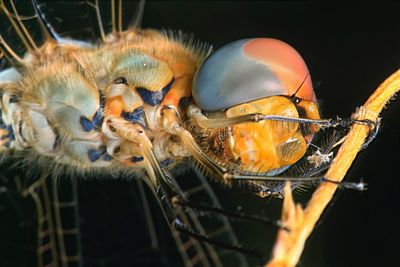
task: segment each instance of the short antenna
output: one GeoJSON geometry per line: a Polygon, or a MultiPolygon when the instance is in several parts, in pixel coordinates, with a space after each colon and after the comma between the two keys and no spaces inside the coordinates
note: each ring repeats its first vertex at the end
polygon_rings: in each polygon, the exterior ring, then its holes
{"type": "Polygon", "coordinates": [[[303,85],[309,76],[309,72],[308,71],[305,77],[299,86],[296,90],[295,93],[290,97],[292,98],[296,97],[296,95],[303,85]]]}

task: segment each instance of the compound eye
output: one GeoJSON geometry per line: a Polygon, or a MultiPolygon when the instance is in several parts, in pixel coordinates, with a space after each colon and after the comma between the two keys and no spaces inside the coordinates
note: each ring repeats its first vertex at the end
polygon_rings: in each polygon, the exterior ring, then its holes
{"type": "Polygon", "coordinates": [[[233,42],[221,48],[204,61],[198,70],[194,79],[192,94],[197,105],[202,109],[208,111],[213,111],[222,110],[237,105],[258,99],[277,95],[290,96],[296,93],[299,98],[312,101],[316,101],[310,77],[307,67],[302,58],[294,48],[283,42],[275,39],[265,38],[259,38],[255,39],[246,39],[233,42]]]}
{"type": "Polygon", "coordinates": [[[128,82],[126,78],[124,77],[120,77],[114,80],[114,84],[123,84],[128,85],[128,82]]]}

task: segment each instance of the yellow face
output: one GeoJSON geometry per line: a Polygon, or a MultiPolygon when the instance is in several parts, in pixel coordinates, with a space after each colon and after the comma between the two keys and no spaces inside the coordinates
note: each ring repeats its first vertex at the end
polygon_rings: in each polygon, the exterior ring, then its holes
{"type": "MultiPolygon", "coordinates": [[[[314,132],[318,131],[318,126],[313,126],[309,127],[307,133],[302,132],[300,125],[297,123],[282,121],[268,121],[262,121],[249,123],[245,123],[232,126],[231,137],[226,139],[224,146],[235,160],[240,162],[240,167],[243,171],[255,173],[264,173],[294,164],[304,155],[307,149],[307,144],[311,139],[314,132]]],[[[229,108],[226,112],[226,117],[233,117],[248,114],[260,113],[266,115],[274,115],[297,118],[319,119],[319,113],[316,103],[302,100],[298,103],[294,103],[291,98],[280,96],[272,96],[229,108]]]]}

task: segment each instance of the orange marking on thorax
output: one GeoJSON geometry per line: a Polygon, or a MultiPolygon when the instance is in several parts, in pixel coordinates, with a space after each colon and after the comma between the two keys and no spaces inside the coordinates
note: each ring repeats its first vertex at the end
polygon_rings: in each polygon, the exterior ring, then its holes
{"type": "Polygon", "coordinates": [[[195,67],[192,62],[184,62],[180,61],[175,63],[172,68],[176,77],[181,77],[189,75],[193,75],[195,71],[195,67]]]}
{"type": "Polygon", "coordinates": [[[191,95],[192,75],[185,75],[183,76],[175,79],[174,83],[169,91],[165,96],[161,104],[162,105],[172,105],[177,107],[181,98],[185,97],[189,97],[191,95]]]}
{"type": "Polygon", "coordinates": [[[124,104],[121,96],[117,96],[107,100],[105,104],[105,113],[108,115],[116,116],[120,116],[120,115],[124,109],[124,104]]]}
{"type": "Polygon", "coordinates": [[[143,162],[144,161],[138,162],[133,162],[130,160],[122,160],[121,162],[124,166],[135,167],[144,167],[143,162]]]}

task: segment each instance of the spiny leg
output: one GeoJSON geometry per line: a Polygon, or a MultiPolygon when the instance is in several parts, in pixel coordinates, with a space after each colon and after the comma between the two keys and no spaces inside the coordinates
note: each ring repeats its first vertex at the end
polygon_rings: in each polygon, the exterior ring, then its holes
{"type": "MultiPolygon", "coordinates": [[[[211,187],[207,179],[204,175],[197,173],[197,175],[193,175],[190,179],[190,184],[184,183],[181,188],[187,200],[179,199],[181,201],[187,203],[198,203],[199,200],[205,205],[222,209],[221,205],[214,191],[211,187]]],[[[239,248],[241,245],[234,232],[228,217],[226,216],[209,216],[210,214],[206,212],[196,212],[194,213],[201,222],[208,226],[206,235],[210,239],[215,240],[219,240],[239,248]]],[[[226,250],[219,254],[221,261],[227,265],[232,265],[232,263],[238,266],[248,266],[246,258],[242,254],[232,250],[228,251],[226,250]]],[[[194,209],[190,208],[178,206],[174,204],[175,209],[185,211],[194,209]]],[[[181,177],[185,180],[190,177],[181,177]]],[[[173,199],[177,199],[177,197],[172,199],[173,203],[173,199]]]]}
{"type": "MultiPolygon", "coordinates": [[[[191,133],[182,127],[179,121],[179,117],[174,109],[168,106],[164,106],[161,111],[162,120],[164,129],[171,134],[180,137],[184,145],[191,153],[196,160],[198,162],[208,170],[215,176],[223,181],[227,182],[232,179],[233,174],[226,168],[215,163],[199,146],[195,141],[191,133]]],[[[258,185],[260,191],[260,195],[265,196],[271,195],[273,192],[268,188],[262,185],[258,185]]]]}
{"type": "MultiPolygon", "coordinates": [[[[186,197],[173,177],[169,177],[166,171],[161,168],[155,156],[152,145],[145,133],[144,129],[139,125],[132,124],[118,118],[109,118],[105,121],[114,129],[115,133],[127,140],[139,144],[142,150],[142,154],[145,161],[145,167],[150,178],[151,184],[161,202],[165,216],[171,225],[175,230],[180,231],[181,227],[175,228],[178,225],[182,226],[194,235],[189,235],[192,239],[201,236],[201,240],[213,244],[219,245],[219,242],[207,237],[207,234],[197,216],[192,210],[183,210],[181,207],[173,205],[170,200],[173,196],[177,196],[186,202],[186,197]]],[[[188,240],[182,243],[187,251],[192,246],[197,252],[197,256],[189,260],[192,264],[202,260],[208,262],[207,256],[200,245],[189,238],[188,240]]],[[[211,258],[214,265],[207,264],[209,266],[222,266],[215,251],[209,244],[204,244],[207,249],[207,253],[211,258]]],[[[234,245],[224,244],[225,248],[231,247],[239,250],[243,249],[238,245],[234,245]]]]}
{"type": "MultiPolygon", "coordinates": [[[[150,180],[151,187],[158,198],[166,219],[169,223],[172,231],[174,231],[173,223],[176,219],[186,225],[190,225],[199,232],[204,233],[204,230],[201,225],[196,216],[190,212],[186,213],[179,209],[175,209],[169,201],[173,194],[180,194],[183,198],[183,194],[175,182],[173,178],[167,178],[165,171],[160,166],[155,156],[152,144],[146,135],[144,129],[139,125],[130,123],[118,118],[105,118],[106,123],[116,135],[118,135],[124,139],[139,145],[141,149],[141,153],[144,159],[145,167],[150,180]]],[[[178,243],[185,247],[185,251],[191,248],[195,249],[196,253],[196,258],[188,258],[184,259],[189,263],[187,265],[200,261],[206,265],[203,266],[213,266],[208,261],[206,254],[201,246],[195,241],[186,238],[186,241],[182,241],[179,236],[174,236],[178,243]]],[[[214,260],[215,266],[223,266],[219,263],[218,258],[216,255],[211,256],[214,260]]],[[[213,254],[213,252],[209,252],[208,254],[213,254]]],[[[210,247],[209,251],[213,251],[210,247]]]]}
{"type": "MultiPolygon", "coordinates": [[[[244,123],[266,121],[279,121],[283,123],[297,123],[301,126],[309,125],[318,127],[313,132],[317,132],[319,128],[323,129],[340,127],[347,128],[354,124],[366,125],[369,129],[369,135],[363,146],[364,149],[369,145],[376,136],[380,128],[380,120],[373,121],[369,120],[360,120],[354,117],[343,119],[339,118],[333,119],[322,119],[291,117],[276,115],[267,115],[259,113],[247,114],[239,116],[224,118],[210,119],[203,115],[200,109],[194,105],[190,105],[187,109],[187,115],[200,127],[204,129],[219,129],[244,123]]],[[[337,144],[337,145],[345,140],[345,137],[337,144]]]]}
{"type": "Polygon", "coordinates": [[[317,125],[323,128],[328,128],[341,126],[343,127],[347,127],[353,124],[357,124],[368,125],[372,129],[379,126],[379,121],[375,122],[368,120],[359,120],[351,118],[347,119],[343,119],[339,118],[335,119],[311,119],[290,117],[275,115],[267,115],[258,113],[252,114],[248,114],[234,117],[217,119],[212,119],[208,118],[202,114],[200,109],[194,105],[190,105],[188,109],[188,116],[195,121],[197,125],[203,128],[208,128],[212,129],[229,127],[237,124],[253,122],[266,121],[277,121],[297,123],[306,124],[312,124],[317,125]]]}
{"type": "MultiPolygon", "coordinates": [[[[238,252],[259,258],[264,258],[265,255],[261,252],[252,249],[246,248],[237,242],[227,242],[226,239],[215,238],[214,235],[218,235],[220,231],[225,229],[219,229],[215,232],[207,233],[204,230],[198,231],[198,226],[193,228],[197,230],[193,230],[189,226],[190,224],[181,219],[181,215],[183,215],[190,212],[190,218],[197,218],[197,214],[191,214],[193,213],[192,209],[197,211],[215,213],[223,215],[227,217],[232,214],[232,218],[247,220],[251,220],[250,217],[241,216],[236,214],[237,216],[233,215],[233,213],[226,213],[221,209],[214,207],[208,207],[200,205],[186,205],[187,202],[183,202],[175,200],[173,202],[175,209],[179,211],[179,215],[172,223],[173,228],[180,233],[200,241],[205,242],[207,246],[212,245],[217,248],[232,251],[238,252]],[[183,207],[185,211],[182,210],[183,207]]],[[[214,257],[214,261],[216,261],[221,264],[215,255],[211,255],[214,257]]],[[[259,221],[263,221],[265,223],[262,219],[258,218],[259,221]]]]}
{"type": "Polygon", "coordinates": [[[257,222],[274,226],[280,228],[285,228],[280,221],[270,219],[264,216],[254,215],[250,215],[243,212],[232,212],[224,210],[218,207],[209,206],[207,205],[189,202],[181,200],[174,198],[172,201],[174,205],[178,205],[183,207],[187,207],[196,210],[200,212],[205,212],[213,214],[217,214],[225,216],[231,219],[236,219],[257,222]]]}
{"type": "Polygon", "coordinates": [[[141,125],[129,122],[123,119],[116,117],[110,117],[106,119],[106,124],[110,131],[111,132],[115,132],[116,135],[138,146],[140,151],[134,150],[132,154],[140,152],[144,159],[144,165],[149,176],[151,183],[155,189],[160,184],[170,184],[170,179],[168,179],[158,162],[153,149],[153,146],[150,140],[147,136],[145,131],[141,125]]]}
{"type": "Polygon", "coordinates": [[[220,248],[234,251],[256,257],[257,258],[263,258],[265,257],[264,253],[252,249],[248,249],[241,246],[232,245],[227,243],[212,239],[211,239],[205,235],[192,231],[189,229],[183,224],[178,221],[174,221],[174,226],[179,232],[192,237],[196,239],[201,241],[206,242],[220,248]]]}
{"type": "Polygon", "coordinates": [[[215,119],[211,119],[204,116],[199,108],[193,105],[190,105],[187,111],[188,116],[196,122],[196,124],[202,128],[214,129],[223,128],[244,123],[264,121],[277,121],[295,123],[299,123],[303,125],[315,125],[322,128],[348,127],[354,124],[368,125],[370,133],[367,139],[364,143],[363,148],[366,148],[376,136],[380,128],[380,120],[375,121],[367,120],[360,120],[352,118],[343,119],[339,118],[333,119],[315,119],[297,118],[274,115],[268,115],[256,113],[254,114],[249,114],[227,118],[215,119]]]}
{"type": "MultiPolygon", "coordinates": [[[[103,125],[103,129],[107,136],[111,138],[122,138],[128,141],[136,144],[140,147],[140,151],[131,151],[135,156],[138,152],[142,155],[144,162],[144,166],[146,170],[149,180],[148,184],[157,198],[167,221],[171,224],[177,218],[179,211],[173,209],[172,205],[170,205],[169,201],[171,190],[165,188],[164,183],[167,179],[164,172],[159,165],[159,164],[155,157],[152,144],[146,135],[144,130],[140,125],[129,123],[119,118],[111,117],[105,119],[105,124],[103,125]],[[111,136],[115,134],[115,137],[111,136]]],[[[187,242],[182,242],[178,235],[173,235],[179,245],[182,246],[187,242]]],[[[185,262],[191,263],[191,259],[187,257],[184,257],[185,262]]],[[[201,251],[201,247],[197,247],[196,250],[201,251]]],[[[183,220],[187,220],[184,213],[183,220]]],[[[173,227],[170,226],[172,231],[174,231],[173,227]]]]}
{"type": "MultiPolygon", "coordinates": [[[[185,146],[191,153],[197,161],[214,175],[222,180],[222,181],[229,182],[237,180],[248,181],[252,182],[260,190],[258,194],[262,197],[273,195],[278,197],[282,196],[281,190],[275,191],[263,185],[255,183],[255,181],[291,181],[302,182],[306,181],[310,182],[314,181],[321,182],[331,182],[323,177],[310,177],[306,178],[288,177],[277,177],[254,174],[238,173],[237,171],[233,171],[219,165],[210,158],[199,146],[195,141],[191,133],[182,127],[179,121],[179,117],[174,109],[167,106],[162,108],[161,115],[164,129],[171,134],[179,136],[185,146]]],[[[350,186],[351,182],[347,187],[357,189],[363,189],[362,184],[357,184],[354,186],[350,186]]]]}

